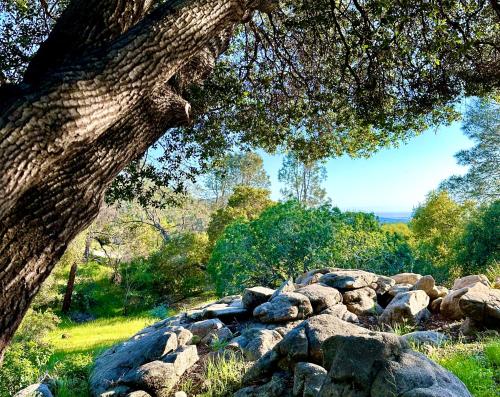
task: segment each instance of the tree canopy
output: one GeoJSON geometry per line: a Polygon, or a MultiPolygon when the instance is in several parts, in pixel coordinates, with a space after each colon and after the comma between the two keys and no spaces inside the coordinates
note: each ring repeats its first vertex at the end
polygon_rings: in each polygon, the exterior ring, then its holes
{"type": "MultiPolygon", "coordinates": [[[[261,147],[267,150],[291,149],[309,161],[346,153],[353,156],[366,156],[384,146],[395,144],[421,132],[432,125],[446,123],[458,117],[452,106],[459,97],[499,92],[500,15],[495,2],[468,0],[429,1],[373,0],[282,0],[270,2],[274,7],[263,8],[266,12],[256,12],[237,30],[225,55],[220,58],[210,78],[201,86],[188,86],[186,94],[193,110],[192,126],[167,130],[156,145],[162,154],[144,168],[133,163],[114,185],[114,194],[121,189],[131,192],[130,184],[141,180],[140,175],[169,186],[183,187],[183,181],[192,178],[232,147],[261,147]]],[[[20,82],[29,61],[69,1],[63,0],[33,2],[8,0],[1,5],[0,32],[1,52],[6,55],[0,64],[2,75],[12,82],[20,82]]],[[[167,4],[172,1],[155,1],[167,4]]]]}
{"type": "Polygon", "coordinates": [[[480,202],[490,202],[500,199],[500,106],[496,101],[477,98],[467,108],[462,129],[465,135],[476,144],[471,148],[460,151],[455,155],[459,165],[470,167],[464,175],[454,175],[441,184],[441,188],[445,189],[462,201],[467,200],[476,200],[480,202]]]}

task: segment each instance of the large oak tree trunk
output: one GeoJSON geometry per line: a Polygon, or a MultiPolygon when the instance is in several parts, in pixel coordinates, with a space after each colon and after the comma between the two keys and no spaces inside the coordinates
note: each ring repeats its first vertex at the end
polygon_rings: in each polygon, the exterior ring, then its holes
{"type": "Polygon", "coordinates": [[[169,128],[189,123],[191,106],[183,97],[183,88],[188,84],[202,82],[213,68],[214,61],[226,47],[234,26],[247,18],[250,11],[265,6],[266,0],[171,0],[149,13],[152,0],[73,0],[29,66],[24,84],[9,90],[11,97],[0,105],[0,358],[33,298],[70,241],[94,219],[102,202],[104,192],[111,181],[131,160],[138,157],[169,128]]]}

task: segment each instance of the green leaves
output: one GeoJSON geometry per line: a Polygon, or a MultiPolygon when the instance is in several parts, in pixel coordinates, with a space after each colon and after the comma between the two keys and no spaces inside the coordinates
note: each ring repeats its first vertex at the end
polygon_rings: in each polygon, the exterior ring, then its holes
{"type": "Polygon", "coordinates": [[[296,201],[289,201],[271,207],[264,211],[259,218],[249,222],[238,220],[228,226],[214,247],[207,269],[215,282],[216,292],[220,295],[238,293],[246,286],[262,285],[275,287],[284,280],[296,277],[307,270],[331,266],[335,267],[360,268],[382,273],[398,273],[411,263],[412,258],[410,249],[404,236],[397,233],[388,233],[383,230],[373,214],[343,212],[328,205],[315,208],[308,208],[296,201]]]}

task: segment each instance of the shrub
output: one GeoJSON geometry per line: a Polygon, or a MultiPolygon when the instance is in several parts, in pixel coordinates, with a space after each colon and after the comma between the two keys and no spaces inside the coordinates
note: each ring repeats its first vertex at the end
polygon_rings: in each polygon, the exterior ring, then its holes
{"type": "Polygon", "coordinates": [[[38,382],[45,374],[44,369],[48,362],[53,350],[51,345],[34,340],[30,341],[14,342],[8,348],[5,354],[4,361],[0,370],[0,397],[9,397],[13,395],[21,389],[31,384],[38,382]]]}
{"type": "Polygon", "coordinates": [[[328,266],[358,268],[385,273],[392,273],[409,268],[412,264],[412,256],[411,249],[403,235],[382,230],[374,214],[350,212],[343,213],[339,210],[328,205],[309,209],[295,200],[269,207],[260,217],[250,222],[238,220],[227,227],[215,246],[208,265],[208,270],[215,282],[216,292],[220,295],[237,293],[247,286],[259,284],[273,287],[288,278],[294,278],[303,272],[315,268],[328,266]]]}
{"type": "Polygon", "coordinates": [[[81,354],[67,355],[62,361],[58,362],[54,368],[53,374],[56,378],[56,393],[57,397],[75,396],[77,394],[81,396],[90,395],[89,388],[88,379],[93,360],[93,354],[81,354]]]}
{"type": "Polygon", "coordinates": [[[124,276],[124,283],[130,284],[132,294],[137,295],[141,302],[150,297],[157,304],[164,301],[171,302],[202,293],[207,287],[206,274],[204,268],[207,261],[208,236],[204,233],[194,233],[190,232],[173,236],[158,252],[145,259],[139,259],[129,264],[124,265],[128,269],[120,271],[124,276]]]}

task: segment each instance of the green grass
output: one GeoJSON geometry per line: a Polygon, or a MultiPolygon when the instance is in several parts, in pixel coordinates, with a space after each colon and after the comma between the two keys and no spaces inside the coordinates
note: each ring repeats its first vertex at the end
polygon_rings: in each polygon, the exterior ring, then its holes
{"type": "Polygon", "coordinates": [[[233,393],[242,387],[242,379],[245,372],[248,368],[250,364],[243,359],[242,355],[231,352],[223,356],[208,360],[204,369],[202,379],[204,380],[202,384],[197,384],[191,379],[187,379],[179,385],[178,389],[186,392],[188,396],[203,397],[228,397],[233,395],[233,393]]]}
{"type": "Polygon", "coordinates": [[[488,339],[472,343],[459,343],[449,344],[437,349],[433,349],[427,353],[429,357],[457,376],[467,387],[474,397],[490,397],[497,396],[500,388],[500,340],[497,336],[495,339],[488,339]]]}
{"type": "Polygon", "coordinates": [[[117,343],[127,339],[140,330],[158,320],[150,317],[116,317],[112,318],[100,319],[81,324],[75,324],[66,320],[61,323],[56,330],[50,332],[46,340],[54,346],[55,352],[51,358],[50,362],[52,366],[69,355],[90,353],[94,355],[104,349],[108,348],[117,343]],[[64,334],[66,338],[61,337],[64,334]]]}

